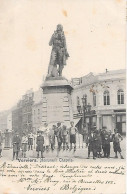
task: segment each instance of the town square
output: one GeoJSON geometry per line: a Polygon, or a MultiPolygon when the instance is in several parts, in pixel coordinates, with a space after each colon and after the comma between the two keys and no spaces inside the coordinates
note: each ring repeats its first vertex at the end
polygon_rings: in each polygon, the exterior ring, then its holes
{"type": "MultiPolygon", "coordinates": [[[[125,156],[126,115],[125,102],[125,69],[110,71],[107,68],[104,73],[100,73],[96,75],[90,72],[89,74],[79,78],[72,78],[70,82],[61,74],[66,64],[69,54],[67,50],[66,40],[62,25],[58,24],[54,32],[48,45],[52,47],[50,59],[47,75],[39,90],[35,92],[32,89],[26,92],[19,101],[15,107],[0,114],[0,122],[1,134],[0,138],[1,152],[1,157],[6,157],[12,160],[17,160],[20,158],[27,158],[31,157],[42,158],[48,157],[51,158],[60,157],[87,159],[97,159],[106,158],[111,159],[113,158],[118,159],[119,156],[123,160],[125,156]],[[122,152],[122,150],[124,153],[124,157],[122,152]]],[[[61,158],[60,161],[70,161],[70,159],[63,159],[61,158]]]]}

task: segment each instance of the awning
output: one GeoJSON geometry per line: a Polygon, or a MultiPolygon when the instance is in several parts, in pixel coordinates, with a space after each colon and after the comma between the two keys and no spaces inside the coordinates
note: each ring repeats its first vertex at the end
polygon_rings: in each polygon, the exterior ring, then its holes
{"type": "Polygon", "coordinates": [[[74,122],[74,126],[76,126],[81,119],[82,118],[77,118],[73,120],[74,122]]]}

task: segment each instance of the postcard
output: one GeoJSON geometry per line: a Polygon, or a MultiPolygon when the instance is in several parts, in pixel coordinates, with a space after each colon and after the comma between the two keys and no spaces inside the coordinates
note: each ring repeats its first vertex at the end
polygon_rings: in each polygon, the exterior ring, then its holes
{"type": "Polygon", "coordinates": [[[126,84],[126,0],[120,0],[42,0],[1,0],[0,5],[0,116],[0,194],[82,194],[86,193],[91,194],[126,194],[126,84]]]}

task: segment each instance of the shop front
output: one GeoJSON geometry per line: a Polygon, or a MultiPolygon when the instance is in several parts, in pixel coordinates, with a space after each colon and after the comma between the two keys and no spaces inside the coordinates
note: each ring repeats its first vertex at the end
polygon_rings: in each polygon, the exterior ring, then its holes
{"type": "Polygon", "coordinates": [[[127,134],[126,133],[126,114],[124,109],[124,111],[122,110],[113,110],[107,114],[105,114],[103,110],[103,112],[101,112],[101,117],[100,119],[102,120],[102,124],[100,124],[100,128],[106,127],[108,131],[112,131],[110,132],[114,133],[114,129],[117,128],[119,133],[123,135],[127,134]]]}
{"type": "Polygon", "coordinates": [[[118,113],[116,115],[116,128],[117,128],[119,133],[123,135],[127,134],[126,133],[126,114],[124,113],[125,114],[121,113],[122,114],[118,113]]]}

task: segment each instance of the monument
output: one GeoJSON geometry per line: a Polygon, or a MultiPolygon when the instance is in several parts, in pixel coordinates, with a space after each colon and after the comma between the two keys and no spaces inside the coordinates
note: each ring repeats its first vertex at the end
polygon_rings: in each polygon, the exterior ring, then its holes
{"type": "Polygon", "coordinates": [[[69,123],[72,118],[72,114],[71,93],[73,89],[73,88],[66,78],[63,77],[62,74],[63,69],[66,64],[66,60],[68,59],[69,55],[67,51],[66,40],[63,29],[63,25],[59,24],[57,26],[56,32],[55,30],[49,42],[49,46],[52,46],[52,49],[50,59],[47,76],[42,86],[43,92],[43,109],[42,122],[53,123],[60,122],[69,123]]]}

